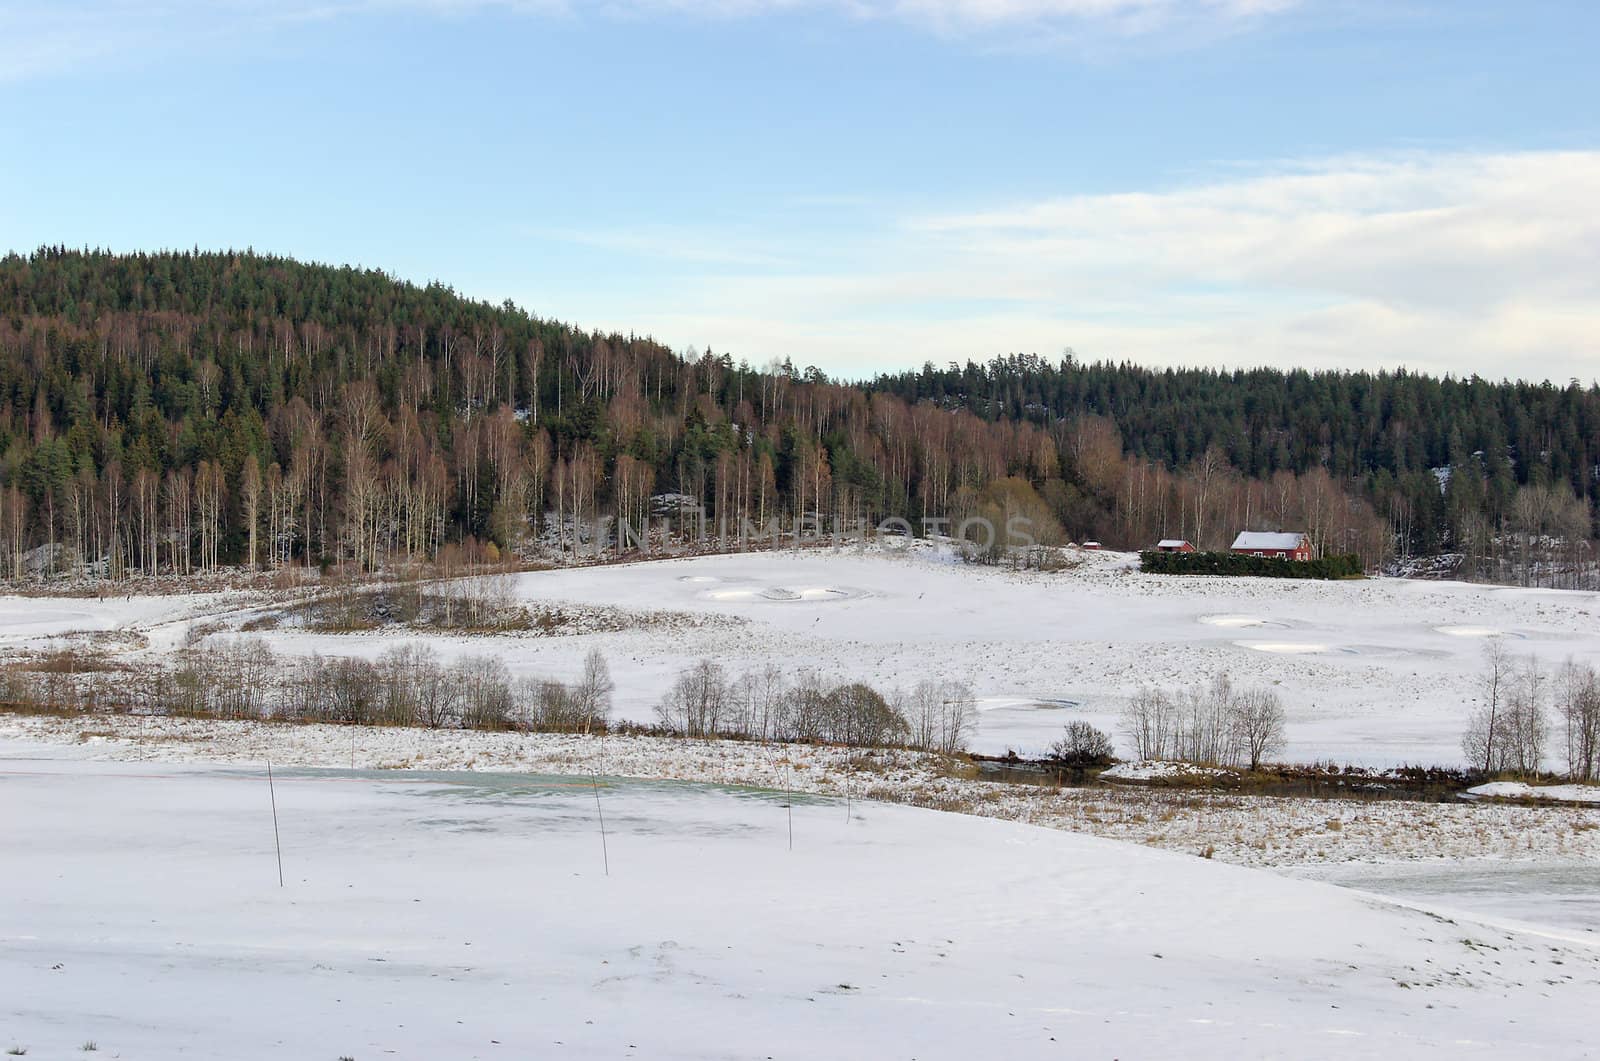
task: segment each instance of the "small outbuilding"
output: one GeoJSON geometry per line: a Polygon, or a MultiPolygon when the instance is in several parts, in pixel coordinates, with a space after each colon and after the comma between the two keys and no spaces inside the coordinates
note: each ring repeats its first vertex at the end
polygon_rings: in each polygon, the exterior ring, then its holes
{"type": "Polygon", "coordinates": [[[1195,546],[1187,540],[1171,539],[1163,539],[1157,543],[1156,551],[1166,553],[1192,553],[1196,551],[1195,546]]]}
{"type": "Polygon", "coordinates": [[[1309,536],[1302,532],[1245,532],[1238,534],[1231,547],[1231,553],[1304,562],[1312,560],[1312,549],[1309,536]]]}

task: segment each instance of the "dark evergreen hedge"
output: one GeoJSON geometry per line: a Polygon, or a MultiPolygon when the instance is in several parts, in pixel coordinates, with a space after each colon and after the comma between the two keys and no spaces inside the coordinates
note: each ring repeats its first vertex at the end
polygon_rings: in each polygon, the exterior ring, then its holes
{"type": "Polygon", "coordinates": [[[1171,574],[1251,576],[1304,579],[1338,579],[1362,576],[1365,570],[1360,557],[1352,554],[1325,557],[1309,561],[1297,561],[1223,552],[1170,553],[1151,550],[1141,553],[1141,570],[1148,573],[1171,574]]]}

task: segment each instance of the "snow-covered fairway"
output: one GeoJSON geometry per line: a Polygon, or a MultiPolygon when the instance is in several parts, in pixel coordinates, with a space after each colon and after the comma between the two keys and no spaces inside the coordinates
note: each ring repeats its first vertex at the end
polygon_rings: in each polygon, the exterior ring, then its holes
{"type": "Polygon", "coordinates": [[[604,875],[593,793],[581,780],[502,775],[286,773],[276,785],[287,887],[278,888],[266,778],[260,771],[23,757],[51,752],[13,748],[0,767],[0,1044],[42,1059],[72,1057],[88,1041],[107,1057],[341,1058],[707,1057],[764,1058],[1578,1056],[1589,1047],[1600,963],[1592,943],[1449,920],[1330,887],[1050,830],[900,807],[814,802],[795,807],[793,852],[780,796],[679,785],[620,782],[603,786],[611,875],[604,875]]]}
{"type": "MultiPolygon", "coordinates": [[[[1550,668],[1567,658],[1600,665],[1600,595],[1388,579],[1336,583],[1141,575],[1130,557],[1088,552],[1077,569],[1056,573],[1016,573],[963,565],[921,549],[908,554],[888,550],[755,553],[539,572],[516,576],[513,592],[529,603],[575,609],[558,636],[443,637],[403,631],[319,636],[287,624],[258,634],[284,652],[374,656],[399,642],[425,640],[446,657],[493,653],[516,673],[575,679],[590,647],[605,651],[617,683],[617,714],[645,722],[678,670],[699,657],[715,658],[736,672],[773,663],[886,687],[910,685],[927,676],[964,680],[978,696],[982,722],[973,748],[989,753],[1043,751],[1071,718],[1082,717],[1113,733],[1124,699],[1143,682],[1172,687],[1203,682],[1226,670],[1237,683],[1266,683],[1278,688],[1289,713],[1287,758],[1379,765],[1457,763],[1461,730],[1477,687],[1485,638],[1502,634],[1516,654],[1535,654],[1550,668]]],[[[233,625],[262,614],[262,598],[226,594],[108,601],[0,598],[0,649],[26,649],[73,630],[119,630],[157,652],[178,647],[194,623],[233,625]]],[[[106,643],[102,651],[139,651],[106,643]]]]}
{"type": "MultiPolygon", "coordinates": [[[[975,750],[1037,752],[1047,747],[1071,717],[1084,717],[1113,733],[1124,699],[1142,683],[1176,686],[1204,681],[1225,670],[1239,683],[1268,683],[1279,689],[1290,715],[1288,758],[1376,765],[1456,763],[1468,706],[1477,692],[1485,636],[1503,633],[1514,652],[1535,654],[1552,668],[1568,657],[1600,665],[1600,597],[1594,594],[1388,579],[1331,583],[1239,578],[1148,576],[1129,569],[1132,557],[1091,553],[1077,570],[1049,574],[998,572],[916,554],[842,552],[755,553],[526,574],[516,584],[523,599],[730,617],[743,622],[544,638],[436,641],[446,653],[497,651],[515,670],[574,678],[590,645],[606,650],[618,683],[618,708],[623,716],[645,721],[679,667],[703,655],[737,670],[777,662],[889,687],[936,676],[966,680],[979,698],[982,720],[975,750]]],[[[272,637],[287,650],[374,654],[400,638],[312,637],[279,632],[272,637]]]]}

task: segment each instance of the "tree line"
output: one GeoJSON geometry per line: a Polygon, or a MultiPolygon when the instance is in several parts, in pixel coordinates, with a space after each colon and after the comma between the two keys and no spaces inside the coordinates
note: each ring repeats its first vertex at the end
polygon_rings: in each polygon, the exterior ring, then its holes
{"type": "Polygon", "coordinates": [[[13,580],[62,573],[106,577],[334,565],[367,572],[404,560],[576,546],[622,549],[615,523],[644,524],[667,494],[689,499],[709,527],[825,528],[1025,514],[1042,544],[1091,539],[1134,549],[1166,536],[1220,548],[1240,529],[1305,529],[1320,553],[1357,553],[1373,567],[1397,550],[1479,541],[1486,563],[1520,555],[1528,578],[1558,570],[1545,553],[1588,538],[1593,489],[1594,393],[1395,377],[1154,374],[1133,368],[1014,358],[851,385],[783,360],[756,367],[708,349],[675,351],[650,337],[594,332],[369,270],[314,265],[249,252],[116,254],[55,248],[0,259],[0,574],[13,580]],[[1463,426],[1445,477],[1428,474],[1431,496],[1409,479],[1436,457],[1428,419],[1457,407],[1428,405],[1436,391],[1499,428],[1463,426]],[[1441,507],[1452,514],[1436,539],[1421,532],[1441,507]],[[1337,406],[1314,424],[1299,417],[1337,406]]]}

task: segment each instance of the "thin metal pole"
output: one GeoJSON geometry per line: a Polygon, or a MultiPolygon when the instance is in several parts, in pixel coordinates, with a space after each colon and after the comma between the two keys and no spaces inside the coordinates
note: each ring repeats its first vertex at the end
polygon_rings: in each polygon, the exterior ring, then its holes
{"type": "Polygon", "coordinates": [[[609,878],[609,857],[607,840],[598,784],[598,765],[603,764],[605,733],[603,729],[597,736],[597,760],[591,769],[591,780],[593,793],[595,800],[602,844],[603,863],[605,875],[609,878]]]}
{"type": "Polygon", "coordinates": [[[845,785],[846,803],[846,822],[850,821],[851,813],[851,777],[853,773],[854,759],[853,755],[854,749],[853,740],[854,706],[852,702],[847,708],[846,720],[847,752],[845,785]]]}
{"type": "Polygon", "coordinates": [[[281,844],[275,798],[275,788],[270,761],[266,761],[269,784],[269,797],[271,801],[274,831],[274,838],[280,888],[284,887],[284,883],[281,850],[281,844]]]}
{"type": "Polygon", "coordinates": [[[591,777],[593,792],[595,800],[602,844],[603,860],[605,875],[609,877],[609,859],[603,814],[599,793],[597,775],[592,772],[591,777]]]}

